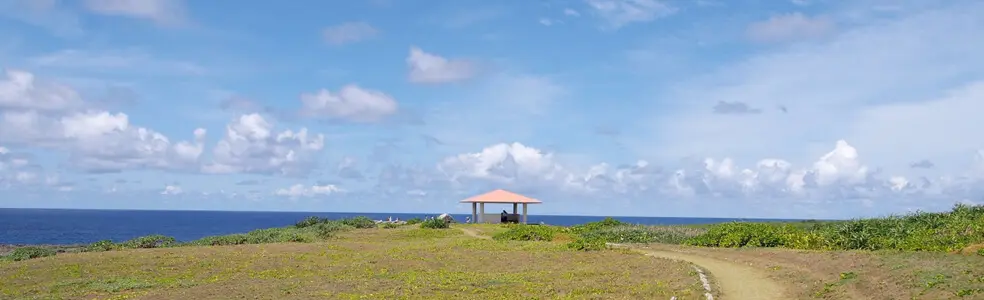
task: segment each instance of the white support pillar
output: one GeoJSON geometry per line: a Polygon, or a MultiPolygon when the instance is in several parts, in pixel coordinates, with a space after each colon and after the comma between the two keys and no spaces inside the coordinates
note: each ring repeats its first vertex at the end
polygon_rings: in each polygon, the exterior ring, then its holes
{"type": "Polygon", "coordinates": [[[518,204],[517,203],[513,203],[512,206],[512,214],[518,214],[518,207],[517,209],[518,204]]]}
{"type": "Polygon", "coordinates": [[[477,214],[477,203],[475,203],[473,202],[471,206],[472,210],[471,214],[471,218],[472,222],[477,223],[478,223],[477,214]]]}
{"type": "Polygon", "coordinates": [[[527,211],[528,205],[527,203],[523,203],[523,209],[522,222],[523,224],[527,224],[527,211]]]}
{"type": "Polygon", "coordinates": [[[481,223],[483,223],[485,222],[484,217],[485,219],[485,203],[479,203],[479,218],[481,223]]]}

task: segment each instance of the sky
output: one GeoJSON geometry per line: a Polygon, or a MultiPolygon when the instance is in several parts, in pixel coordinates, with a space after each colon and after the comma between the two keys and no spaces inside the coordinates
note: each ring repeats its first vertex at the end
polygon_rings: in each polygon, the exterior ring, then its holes
{"type": "Polygon", "coordinates": [[[50,208],[467,213],[471,208],[457,201],[501,187],[545,202],[530,208],[530,214],[706,217],[845,218],[948,209],[958,203],[984,205],[984,122],[973,121],[984,109],[984,2],[973,0],[788,0],[545,0],[191,1],[169,0],[0,0],[0,208],[50,208]]]}

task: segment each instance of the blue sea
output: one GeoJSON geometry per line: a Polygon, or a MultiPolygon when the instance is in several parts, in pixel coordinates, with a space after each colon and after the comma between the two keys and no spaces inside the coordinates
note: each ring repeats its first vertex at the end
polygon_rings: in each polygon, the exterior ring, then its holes
{"type": "MultiPolygon", "coordinates": [[[[0,209],[0,244],[73,244],[90,243],[102,240],[124,241],[136,237],[154,234],[161,234],[175,237],[179,241],[195,240],[206,236],[248,232],[257,229],[288,226],[310,215],[333,219],[365,216],[375,220],[384,220],[390,217],[405,220],[416,217],[433,216],[437,214],[378,213],[270,212],[194,211],[112,210],[36,209],[0,209]]],[[[614,217],[624,222],[651,225],[707,224],[733,221],[739,219],[717,218],[646,217],[614,217]]],[[[605,217],[590,216],[529,215],[529,222],[566,226],[601,220],[605,217]]],[[[749,221],[793,221],[774,219],[741,219],[749,221]]],[[[453,215],[456,220],[463,221],[468,214],[453,215]]]]}

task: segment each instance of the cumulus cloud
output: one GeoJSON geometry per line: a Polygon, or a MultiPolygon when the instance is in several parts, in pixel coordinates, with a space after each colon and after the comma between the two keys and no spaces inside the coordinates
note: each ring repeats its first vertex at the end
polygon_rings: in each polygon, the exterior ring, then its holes
{"type": "Polygon", "coordinates": [[[83,102],[78,92],[67,86],[56,83],[37,80],[33,74],[28,72],[8,69],[4,73],[4,77],[0,79],[0,110],[28,110],[51,111],[62,111],[80,107],[83,102]]]}
{"type": "Polygon", "coordinates": [[[201,152],[205,130],[195,129],[195,141],[173,143],[165,135],[150,129],[132,125],[127,115],[89,108],[74,89],[64,85],[36,80],[33,74],[22,71],[8,71],[6,80],[0,81],[0,142],[65,150],[70,154],[71,164],[83,170],[97,172],[113,172],[126,169],[143,168],[173,169],[186,167],[196,162],[201,152]]]}
{"type": "Polygon", "coordinates": [[[315,93],[305,93],[300,96],[302,104],[302,115],[313,117],[319,117],[357,122],[376,122],[396,113],[398,109],[398,104],[394,98],[380,91],[362,88],[356,85],[345,85],[336,94],[323,88],[315,93]]]}
{"type": "Polygon", "coordinates": [[[654,0],[586,0],[586,2],[596,15],[605,20],[607,26],[613,29],[617,29],[631,23],[642,23],[647,22],[676,13],[678,9],[662,1],[654,0]]]}
{"type": "Polygon", "coordinates": [[[424,84],[436,84],[454,82],[464,80],[472,77],[477,73],[474,64],[466,60],[460,59],[449,59],[434,54],[428,53],[417,47],[411,47],[409,54],[406,60],[409,70],[408,78],[410,82],[424,84]]]}
{"type": "Polygon", "coordinates": [[[353,43],[369,39],[377,35],[379,32],[376,28],[365,22],[349,22],[329,27],[324,29],[323,36],[326,42],[332,45],[341,45],[353,43]]]}
{"type": "Polygon", "coordinates": [[[306,186],[302,184],[295,184],[288,188],[277,189],[274,194],[280,196],[290,197],[291,198],[306,197],[325,196],[343,192],[345,191],[334,185],[318,185],[306,186]]]}
{"type": "MultiPolygon", "coordinates": [[[[815,201],[835,201],[839,199],[891,199],[899,193],[935,196],[941,199],[958,199],[972,195],[964,187],[984,179],[912,177],[895,174],[882,174],[871,169],[863,162],[858,150],[846,141],[840,140],[833,144],[833,149],[818,158],[811,164],[795,164],[785,159],[771,158],[760,159],[750,167],[741,167],[731,158],[708,158],[692,163],[685,163],[675,167],[658,167],[646,161],[639,161],[632,165],[613,167],[605,163],[584,167],[558,160],[555,154],[517,143],[492,145],[479,152],[461,154],[445,158],[436,167],[457,188],[501,186],[552,193],[641,196],[646,197],[686,197],[708,201],[712,198],[748,199],[782,199],[791,203],[807,203],[815,201]]],[[[942,201],[943,207],[953,203],[942,201]]],[[[984,167],[984,155],[980,164],[984,167]]]]}
{"type": "Polygon", "coordinates": [[[984,148],[984,139],[977,132],[974,112],[984,110],[984,102],[978,101],[984,93],[984,85],[974,80],[984,78],[984,57],[974,54],[984,52],[984,40],[976,38],[980,33],[970,29],[984,26],[984,4],[974,1],[958,1],[935,8],[901,12],[894,18],[858,24],[826,39],[812,43],[775,49],[723,64],[720,68],[675,83],[659,95],[668,99],[688,99],[670,110],[663,106],[652,108],[651,135],[626,144],[642,157],[669,161],[689,156],[731,156],[740,160],[753,159],[765,149],[780,157],[803,157],[817,153],[824,148],[815,141],[844,139],[868,153],[872,164],[882,167],[907,169],[907,162],[919,159],[929,159],[935,163],[956,166],[956,159],[967,155],[967,150],[984,148]],[[764,114],[755,118],[720,118],[706,109],[723,99],[745,103],[752,107],[788,107],[787,114],[764,114]]]}
{"type": "Polygon", "coordinates": [[[184,193],[181,187],[176,185],[165,185],[164,189],[160,192],[161,195],[170,196],[183,194],[184,193]]]}
{"type": "Polygon", "coordinates": [[[835,25],[831,19],[820,16],[811,17],[798,12],[773,16],[766,20],[750,24],[747,28],[746,33],[749,39],[761,42],[771,42],[795,40],[821,37],[832,33],[835,29],[835,25]]]}
{"type": "Polygon", "coordinates": [[[271,174],[293,176],[307,175],[316,166],[317,158],[316,154],[324,148],[324,134],[309,134],[307,128],[302,128],[296,131],[290,129],[275,133],[275,123],[266,120],[261,114],[243,114],[227,125],[225,134],[212,150],[212,161],[204,165],[201,169],[207,173],[244,173],[271,174]]]}

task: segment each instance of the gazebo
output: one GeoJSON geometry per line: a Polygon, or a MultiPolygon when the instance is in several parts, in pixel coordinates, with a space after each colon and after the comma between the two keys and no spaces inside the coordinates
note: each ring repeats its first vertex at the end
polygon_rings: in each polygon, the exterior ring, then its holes
{"type": "Polygon", "coordinates": [[[502,204],[512,204],[512,214],[506,217],[514,218],[519,222],[527,224],[527,208],[528,204],[538,204],[542,203],[541,201],[501,189],[498,189],[493,191],[466,199],[459,202],[462,203],[471,203],[472,209],[472,220],[477,223],[499,223],[500,219],[498,214],[485,214],[485,203],[502,204]],[[518,213],[518,205],[522,203],[522,214],[520,219],[518,213]]]}

